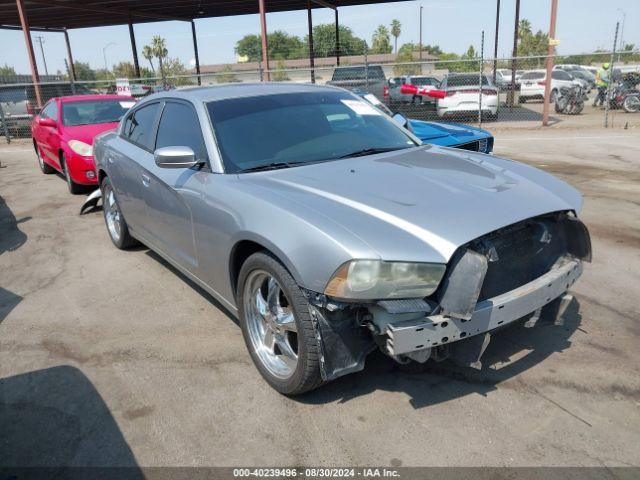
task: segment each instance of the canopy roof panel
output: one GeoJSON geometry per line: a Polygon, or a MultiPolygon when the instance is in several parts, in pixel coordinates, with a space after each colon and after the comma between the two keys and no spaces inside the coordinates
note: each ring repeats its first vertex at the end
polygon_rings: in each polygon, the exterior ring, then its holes
{"type": "MultiPolygon", "coordinates": [[[[28,20],[31,28],[54,29],[66,28],[71,29],[125,24],[129,22],[137,23],[176,20],[189,21],[193,19],[251,14],[257,14],[259,10],[258,0],[81,0],[24,0],[28,20]]],[[[0,0],[0,27],[20,27],[20,22],[16,0],[0,0]]],[[[307,9],[307,0],[265,0],[266,13],[307,9]]],[[[321,4],[330,4],[339,7],[368,4],[390,3],[398,0],[326,0],[311,4],[313,8],[323,8],[321,4]]]]}

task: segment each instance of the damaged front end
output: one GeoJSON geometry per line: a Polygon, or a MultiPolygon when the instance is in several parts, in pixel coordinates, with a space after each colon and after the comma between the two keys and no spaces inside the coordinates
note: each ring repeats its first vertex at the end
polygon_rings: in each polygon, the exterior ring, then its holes
{"type": "Polygon", "coordinates": [[[462,365],[480,368],[482,356],[490,340],[490,332],[527,317],[526,326],[534,326],[542,308],[557,299],[563,297],[582,272],[582,261],[591,261],[591,245],[588,230],[572,213],[559,212],[529,219],[487,234],[458,248],[447,266],[445,274],[437,290],[427,298],[388,300],[358,304],[336,301],[324,295],[306,291],[321,351],[322,377],[327,380],[364,369],[365,357],[377,347],[400,363],[415,361],[422,363],[430,359],[438,361],[449,358],[462,365]]]}

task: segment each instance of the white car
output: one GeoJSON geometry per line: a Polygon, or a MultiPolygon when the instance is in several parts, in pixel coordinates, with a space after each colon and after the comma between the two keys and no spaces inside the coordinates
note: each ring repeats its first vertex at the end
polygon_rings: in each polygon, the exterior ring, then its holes
{"type": "Polygon", "coordinates": [[[494,119],[497,117],[498,103],[498,92],[496,87],[487,75],[482,75],[482,89],[480,89],[480,79],[478,74],[449,74],[443,80],[439,89],[445,91],[445,97],[437,100],[437,113],[439,117],[451,116],[460,115],[458,116],[477,114],[481,101],[482,106],[483,116],[494,119]]]}
{"type": "MultiPolygon", "coordinates": [[[[523,103],[528,100],[536,99],[543,100],[545,91],[546,81],[546,70],[533,70],[524,72],[520,80],[521,82],[519,102],[523,103]]],[[[551,94],[550,101],[555,103],[555,98],[558,92],[561,87],[570,87],[576,84],[583,86],[568,73],[562,70],[552,70],[551,87],[551,94]]]]}

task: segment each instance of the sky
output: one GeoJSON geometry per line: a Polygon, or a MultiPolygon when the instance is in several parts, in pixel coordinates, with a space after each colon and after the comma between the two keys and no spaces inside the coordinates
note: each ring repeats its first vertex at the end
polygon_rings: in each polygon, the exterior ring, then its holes
{"type": "MultiPolygon", "coordinates": [[[[399,46],[406,42],[419,42],[419,6],[423,6],[423,44],[439,44],[444,51],[462,53],[472,44],[479,51],[481,32],[485,30],[485,51],[492,52],[495,29],[496,0],[422,0],[340,8],[340,23],[351,28],[356,35],[366,39],[370,45],[372,33],[379,24],[389,25],[391,19],[397,18],[402,24],[402,32],[398,40],[399,46]]],[[[634,43],[640,48],[640,0],[559,0],[556,36],[561,42],[557,52],[563,54],[588,52],[598,48],[608,50],[612,48],[616,23],[626,14],[623,34],[625,43],[634,43]]],[[[257,15],[239,16],[196,20],[201,65],[235,62],[234,48],[236,41],[245,35],[259,33],[259,19],[257,15]]],[[[128,27],[120,26],[69,30],[74,61],[88,62],[93,68],[104,68],[105,62],[110,66],[121,61],[132,61],[128,27]]],[[[134,25],[141,66],[147,64],[140,52],[153,36],[159,34],[165,37],[170,57],[179,58],[187,66],[194,63],[190,23],[173,21],[134,25]]],[[[0,30],[0,65],[7,64],[14,67],[18,73],[29,73],[29,67],[22,31],[0,30]]],[[[66,51],[63,34],[34,32],[31,37],[41,35],[49,74],[64,70],[66,51]]],[[[267,14],[267,31],[282,30],[303,37],[307,32],[306,11],[267,14]]],[[[515,0],[502,0],[499,35],[499,57],[508,56],[512,48],[514,25],[515,0]]],[[[551,0],[521,0],[521,17],[530,20],[534,30],[548,31],[551,0]]],[[[324,8],[313,10],[313,24],[333,23],[333,11],[324,8]]],[[[39,44],[34,42],[39,71],[43,75],[45,71],[39,44]]]]}

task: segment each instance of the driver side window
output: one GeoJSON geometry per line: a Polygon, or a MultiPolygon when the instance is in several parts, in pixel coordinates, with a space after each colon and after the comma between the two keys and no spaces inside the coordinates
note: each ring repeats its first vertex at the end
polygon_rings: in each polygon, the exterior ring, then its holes
{"type": "Polygon", "coordinates": [[[52,119],[57,121],[58,113],[57,105],[55,101],[53,100],[52,100],[44,107],[40,114],[40,118],[52,119]]]}

